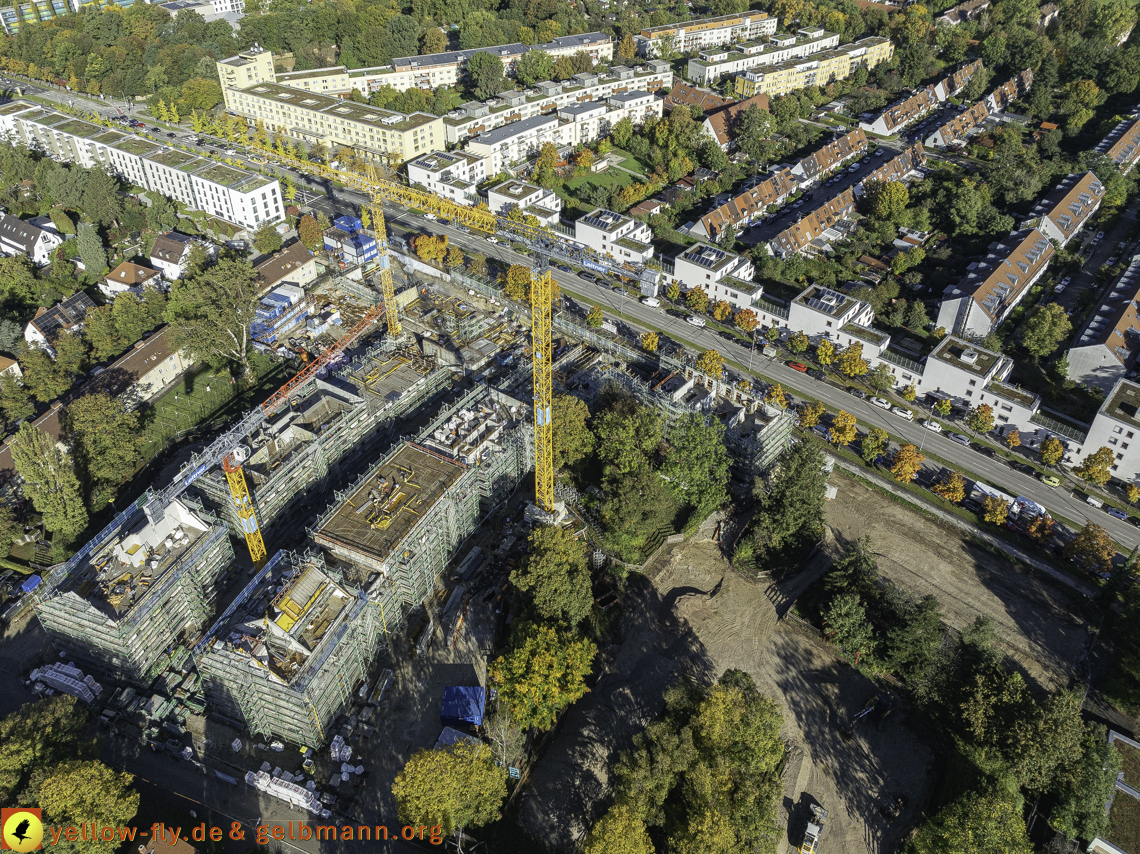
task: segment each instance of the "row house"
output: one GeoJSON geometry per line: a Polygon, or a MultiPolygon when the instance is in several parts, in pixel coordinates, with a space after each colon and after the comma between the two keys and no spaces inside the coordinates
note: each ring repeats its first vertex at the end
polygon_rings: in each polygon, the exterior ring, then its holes
{"type": "Polygon", "coordinates": [[[797,35],[777,34],[764,41],[737,44],[730,49],[703,50],[698,57],[688,61],[686,75],[689,81],[698,85],[707,86],[715,84],[723,78],[762,66],[775,65],[837,47],[839,43],[839,34],[825,31],[821,28],[804,28],[799,30],[797,35]]]}
{"type": "Polygon", "coordinates": [[[984,102],[978,102],[965,111],[960,113],[938,128],[925,140],[926,146],[944,149],[954,144],[966,141],[972,132],[976,131],[989,116],[989,110],[984,102]]]}
{"type": "Polygon", "coordinates": [[[1032,86],[1033,78],[1032,70],[1026,69],[997,88],[985,97],[984,101],[991,114],[996,114],[1005,111],[1012,102],[1026,95],[1032,86]]]}
{"type": "MultiPolygon", "coordinates": [[[[898,155],[875,169],[865,176],[861,184],[871,181],[887,182],[892,181],[905,181],[920,175],[920,170],[926,165],[926,156],[924,148],[920,142],[916,142],[911,147],[904,150],[898,155]]],[[[856,192],[862,192],[859,186],[856,192]]]]}
{"type": "Polygon", "coordinates": [[[1068,379],[1107,392],[1133,368],[1136,355],[1140,348],[1140,255],[1136,255],[1090,316],[1067,352],[1068,379]]]}
{"type": "Polygon", "coordinates": [[[858,127],[847,134],[830,143],[814,153],[800,160],[791,170],[794,176],[803,184],[813,182],[826,175],[844,163],[863,154],[869,145],[863,128],[858,127]]]}
{"type": "Polygon", "coordinates": [[[696,87],[686,83],[677,82],[664,98],[664,111],[669,112],[675,107],[680,106],[689,107],[696,106],[706,113],[734,103],[735,99],[723,96],[714,92],[696,87]]]}
{"type": "Polygon", "coordinates": [[[1055,252],[1052,243],[1038,228],[1013,233],[991,245],[985,258],[969,264],[967,275],[958,283],[950,286],[944,291],[936,325],[958,335],[984,337],[1003,322],[1045,272],[1055,252]]]}
{"type": "Polygon", "coordinates": [[[984,68],[982,60],[978,59],[961,67],[936,84],[937,94],[940,101],[944,101],[956,95],[964,89],[976,73],[984,68]]]}
{"type": "Polygon", "coordinates": [[[843,236],[840,226],[855,217],[855,193],[853,188],[847,188],[775,236],[767,245],[768,253],[784,260],[810,249],[812,255],[825,250],[830,242],[843,236]]]}
{"type": "Polygon", "coordinates": [[[983,12],[989,9],[991,5],[989,0],[968,0],[968,2],[961,3],[948,10],[936,19],[936,24],[940,26],[956,26],[964,21],[972,20],[976,18],[983,12]]]}
{"type": "Polygon", "coordinates": [[[860,67],[872,69],[882,62],[889,61],[893,55],[893,43],[886,37],[869,37],[862,40],[800,58],[744,71],[734,78],[734,92],[739,97],[746,98],[761,94],[777,97],[810,85],[825,86],[834,81],[850,78],[860,67]]]}
{"type": "Polygon", "coordinates": [[[406,168],[409,184],[413,186],[418,185],[439,196],[450,199],[460,204],[473,205],[477,202],[477,185],[487,180],[484,158],[462,151],[445,152],[437,150],[408,162],[406,168]]]}
{"type": "Polygon", "coordinates": [[[759,94],[746,100],[735,102],[714,111],[706,116],[703,123],[703,128],[709,132],[712,137],[724,151],[729,151],[733,146],[735,139],[735,132],[740,118],[744,112],[754,106],[766,112],[770,109],[768,95],[759,94]]]}
{"type": "Polygon", "coordinates": [[[1133,167],[1140,157],[1140,109],[1122,121],[1096,146],[1096,151],[1105,155],[1113,161],[1123,173],[1127,174],[1133,167]]]}
{"type": "Polygon", "coordinates": [[[705,291],[711,301],[724,300],[737,310],[750,309],[762,294],[762,286],[753,282],[755,270],[751,260],[711,245],[699,243],[687,248],[674,259],[673,279],[685,292],[698,287],[705,291]]]}
{"type": "Polygon", "coordinates": [[[731,225],[738,229],[745,227],[766,215],[769,207],[781,205],[796,188],[797,184],[790,169],[783,169],[701,217],[690,230],[691,235],[706,239],[717,240],[727,226],[731,225]]]}
{"type": "Polygon", "coordinates": [[[1092,171],[1080,175],[1070,174],[1034,207],[1031,215],[1036,218],[1035,224],[1045,236],[1063,246],[1085,226],[1101,204],[1106,189],[1092,171]]]}
{"type": "Polygon", "coordinates": [[[892,136],[934,110],[940,105],[934,86],[929,86],[890,107],[869,121],[860,121],[860,127],[866,132],[871,132],[881,136],[892,136]]]}
{"type": "Polygon", "coordinates": [[[667,51],[678,53],[688,53],[712,47],[751,41],[776,34],[777,18],[764,12],[750,11],[743,13],[705,18],[643,29],[635,38],[638,54],[643,57],[654,58],[667,51]]]}
{"type": "Polygon", "coordinates": [[[467,103],[443,116],[445,141],[449,145],[458,145],[471,137],[516,121],[555,112],[569,106],[592,101],[604,101],[613,96],[633,92],[656,93],[673,87],[673,75],[668,62],[654,59],[638,70],[616,65],[606,73],[583,72],[564,82],[542,81],[527,89],[506,91],[491,99],[467,103]]]}

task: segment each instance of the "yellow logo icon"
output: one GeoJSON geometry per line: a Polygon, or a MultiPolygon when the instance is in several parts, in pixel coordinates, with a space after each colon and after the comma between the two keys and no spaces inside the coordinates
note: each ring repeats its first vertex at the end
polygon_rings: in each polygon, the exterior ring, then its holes
{"type": "Polygon", "coordinates": [[[0,848],[17,852],[28,852],[41,849],[43,837],[43,828],[40,809],[4,809],[2,817],[2,830],[0,834],[3,844],[0,848]]]}

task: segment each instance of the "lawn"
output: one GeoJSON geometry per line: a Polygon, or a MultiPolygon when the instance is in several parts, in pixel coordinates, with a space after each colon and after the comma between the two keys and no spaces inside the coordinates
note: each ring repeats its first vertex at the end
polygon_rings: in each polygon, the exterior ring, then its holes
{"type": "Polygon", "coordinates": [[[556,192],[568,206],[581,208],[587,211],[592,210],[595,206],[586,201],[579,200],[578,196],[593,186],[603,187],[608,190],[614,186],[621,187],[634,182],[636,178],[631,174],[617,170],[612,170],[607,172],[586,175],[569,180],[563,185],[556,188],[556,192]]]}
{"type": "Polygon", "coordinates": [[[649,174],[648,168],[629,152],[618,148],[612,148],[610,154],[617,155],[622,158],[620,165],[624,168],[637,173],[644,178],[649,174]]]}

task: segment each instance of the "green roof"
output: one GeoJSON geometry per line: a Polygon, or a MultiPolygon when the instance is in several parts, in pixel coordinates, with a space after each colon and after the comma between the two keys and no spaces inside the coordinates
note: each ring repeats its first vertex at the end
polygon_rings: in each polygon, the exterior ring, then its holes
{"type": "Polygon", "coordinates": [[[249,174],[241,170],[236,169],[225,164],[215,163],[201,169],[195,170],[194,174],[203,179],[229,187],[237,186],[248,178],[249,174]]]}
{"type": "Polygon", "coordinates": [[[172,168],[188,172],[194,171],[205,162],[201,157],[178,150],[169,149],[147,157],[152,161],[172,168]]]}
{"type": "Polygon", "coordinates": [[[161,150],[161,146],[147,140],[136,137],[130,137],[115,145],[118,149],[133,155],[150,157],[153,153],[161,150]]]}

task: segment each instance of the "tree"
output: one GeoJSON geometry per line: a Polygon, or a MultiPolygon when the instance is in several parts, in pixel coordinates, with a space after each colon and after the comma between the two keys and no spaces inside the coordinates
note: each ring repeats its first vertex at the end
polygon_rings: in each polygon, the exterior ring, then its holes
{"type": "Polygon", "coordinates": [[[914,480],[921,468],[921,463],[926,459],[913,444],[907,443],[899,447],[894,456],[890,470],[896,481],[909,483],[914,480]]]}
{"type": "Polygon", "coordinates": [[[701,287],[695,287],[686,292],[686,303],[689,308],[699,313],[703,313],[707,310],[709,299],[707,294],[701,287]]]}
{"type": "Polygon", "coordinates": [[[917,391],[915,386],[912,382],[902,389],[901,394],[904,400],[904,401],[913,403],[917,395],[917,391]]]}
{"type": "Polygon", "coordinates": [[[736,136],[738,147],[754,162],[763,162],[768,151],[768,143],[772,136],[776,126],[776,119],[766,110],[762,110],[754,103],[742,112],[736,120],[736,136]]]}
{"type": "Polygon", "coordinates": [[[868,465],[873,464],[889,447],[889,436],[886,431],[880,428],[873,427],[861,441],[861,456],[868,465]]]}
{"type": "Polygon", "coordinates": [[[786,396],[782,388],[781,384],[777,383],[770,388],[765,398],[765,402],[779,409],[786,409],[788,404],[786,396]]]}
{"type": "Polygon", "coordinates": [[[810,341],[807,335],[801,331],[797,331],[787,338],[786,345],[788,350],[794,354],[799,355],[805,353],[810,345],[810,341]]]}
{"type": "Polygon", "coordinates": [[[833,419],[828,435],[830,441],[837,446],[846,446],[856,439],[857,433],[857,422],[855,416],[840,409],[833,419]]]}
{"type": "Polygon", "coordinates": [[[715,320],[722,322],[726,320],[731,315],[731,304],[724,300],[717,300],[713,306],[712,314],[715,320]]]}
{"type": "Polygon", "coordinates": [[[477,52],[469,58],[465,67],[467,75],[471,83],[472,93],[477,100],[485,100],[501,92],[505,85],[503,64],[500,58],[492,53],[486,52],[477,52]]]}
{"type": "Polygon", "coordinates": [[[728,223],[721,231],[717,238],[717,242],[719,246],[727,250],[731,251],[735,245],[737,237],[736,227],[731,223],[728,223]]]}
{"type": "Polygon", "coordinates": [[[658,351],[659,339],[658,333],[650,331],[642,334],[641,339],[642,348],[647,352],[653,353],[658,351]]]}
{"type": "Polygon", "coordinates": [[[422,749],[414,753],[392,783],[392,791],[397,803],[400,820],[415,826],[441,827],[446,836],[466,828],[481,826],[499,819],[501,805],[507,794],[505,768],[496,767],[492,759],[490,747],[485,744],[460,741],[445,750],[422,749]]]}
{"type": "Polygon", "coordinates": [[[174,283],[170,293],[167,315],[172,346],[186,350],[192,357],[218,365],[229,363],[236,365],[242,378],[248,377],[252,370],[249,359],[251,344],[250,323],[254,320],[260,293],[256,272],[247,259],[224,253],[213,266],[197,271],[174,283]]]}
{"type": "Polygon", "coordinates": [[[74,235],[76,232],[75,223],[65,211],[59,208],[53,208],[48,212],[52,222],[58,232],[63,235],[74,235]]]}
{"type": "Polygon", "coordinates": [[[1105,728],[1101,726],[1087,725],[1084,732],[1081,757],[1062,784],[1050,817],[1051,824],[1071,839],[1091,840],[1103,833],[1107,826],[1106,804],[1113,795],[1116,780],[1122,765],[1120,754],[1114,745],[1108,743],[1105,728]]]}
{"type": "Polygon", "coordinates": [[[874,651],[874,630],[867,617],[865,607],[856,593],[841,593],[833,598],[824,611],[823,620],[825,636],[853,659],[854,666],[858,666],[861,658],[874,651]]]}
{"type": "Polygon", "coordinates": [[[35,408],[30,399],[29,393],[19,381],[10,373],[0,374],[0,411],[5,419],[11,424],[22,419],[29,418],[34,414],[35,408]]]}
{"type": "MultiPolygon", "coordinates": [[[[45,824],[75,826],[94,823],[98,826],[128,826],[137,812],[140,795],[131,789],[132,775],[115,771],[95,759],[75,759],[34,771],[22,797],[28,797],[42,809],[45,824]]],[[[62,839],[51,846],[52,850],[91,854],[114,854],[121,845],[121,840],[68,842],[62,839]]]]}
{"type": "Polygon", "coordinates": [[[816,401],[808,404],[801,409],[799,417],[801,427],[809,429],[819,424],[821,419],[826,412],[826,407],[820,402],[816,401]]]}
{"type": "Polygon", "coordinates": [[[10,446],[14,465],[23,482],[23,491],[42,516],[46,527],[66,541],[73,541],[87,525],[88,516],[82,500],[82,495],[70,456],[58,448],[55,440],[25,421],[10,446]]]}
{"type": "Polygon", "coordinates": [[[448,246],[448,237],[444,235],[435,236],[427,235],[417,235],[412,240],[412,245],[416,254],[421,260],[429,262],[442,262],[446,257],[448,246]]]}
{"type": "Polygon", "coordinates": [[[754,331],[758,324],[758,319],[755,311],[748,309],[738,311],[733,320],[738,327],[745,332],[750,333],[754,331]]]}
{"type": "Polygon", "coordinates": [[[532,530],[528,543],[528,551],[523,565],[510,573],[511,583],[521,592],[530,594],[530,602],[536,613],[546,620],[560,622],[573,629],[588,615],[593,605],[590,574],[586,564],[584,544],[573,536],[567,529],[553,526],[537,526],[532,530]]]}
{"type": "Polygon", "coordinates": [[[595,304],[588,313],[586,320],[587,327],[595,329],[601,327],[604,321],[604,314],[601,308],[600,304],[595,304]]]}
{"type": "Polygon", "coordinates": [[[966,795],[942,811],[931,821],[921,827],[912,844],[915,854],[972,854],[983,851],[1004,854],[1031,854],[1033,848],[1028,838],[1019,800],[1000,789],[984,795],[966,795]]]}
{"type": "Polygon", "coordinates": [[[646,825],[633,809],[626,805],[615,805],[596,823],[587,838],[583,850],[585,854],[655,854],[655,848],[647,832],[646,825]]]}
{"type": "Polygon", "coordinates": [[[451,268],[455,268],[463,266],[464,258],[462,251],[456,246],[453,245],[448,247],[447,254],[447,266],[451,268]]]}
{"type": "Polygon", "coordinates": [[[553,726],[562,710],[583,696],[588,691],[583,680],[590,673],[597,649],[591,641],[534,622],[521,622],[515,626],[507,653],[497,659],[490,668],[491,679],[499,686],[500,701],[509,702],[520,728],[546,730],[553,726]]]}
{"type": "Polygon", "coordinates": [[[985,434],[994,428],[995,418],[993,408],[987,404],[980,404],[970,410],[966,419],[966,424],[973,432],[985,434]]]}
{"type": "Polygon", "coordinates": [[[122,202],[119,192],[118,182],[101,169],[92,169],[87,172],[87,179],[84,185],[83,202],[83,210],[91,221],[106,228],[116,225],[122,214],[122,202]]]}
{"type": "Polygon", "coordinates": [[[816,360],[821,366],[826,367],[830,365],[835,361],[836,355],[835,345],[829,340],[825,338],[820,341],[816,348],[816,360]]]}
{"type": "Polygon", "coordinates": [[[529,50],[519,59],[516,68],[516,77],[524,87],[530,87],[538,82],[550,80],[553,73],[554,61],[550,54],[542,50],[529,50]]]}
{"type": "Polygon", "coordinates": [[[529,300],[531,281],[531,271],[529,267],[517,264],[513,264],[506,272],[505,277],[504,294],[510,299],[521,301],[529,300]]]}
{"type": "MultiPolygon", "coordinates": [[[[894,384],[894,377],[886,363],[881,362],[866,373],[865,381],[874,391],[883,392],[891,388],[894,384]]],[[[863,360],[865,364],[867,360],[863,360]]]]}
{"type": "Polygon", "coordinates": [[[722,354],[713,348],[702,352],[697,358],[695,364],[696,369],[715,379],[720,379],[723,374],[725,360],[722,354]]]}
{"type": "Polygon", "coordinates": [[[1022,343],[1036,361],[1053,353],[1062,342],[1067,339],[1072,329],[1068,313],[1059,303],[1049,303],[1034,310],[1021,328],[1022,343]]]}
{"type": "Polygon", "coordinates": [[[1004,524],[1008,518],[1010,508],[1009,504],[999,497],[995,496],[986,496],[982,501],[983,520],[998,525],[1004,524]]]}
{"type": "Polygon", "coordinates": [[[316,219],[311,214],[306,214],[301,217],[298,226],[298,232],[299,238],[303,245],[312,252],[316,252],[321,246],[323,242],[323,233],[316,219]]]}
{"type": "Polygon", "coordinates": [[[950,472],[932,487],[932,491],[944,499],[953,503],[958,503],[965,499],[965,480],[959,472],[950,472]]]}
{"type": "Polygon", "coordinates": [[[708,419],[700,413],[689,413],[676,421],[667,433],[668,449],[660,473],[668,482],[679,500],[695,509],[696,515],[701,516],[713,510],[727,499],[730,462],[724,439],[726,429],[722,421],[715,418],[708,419]]]}
{"type": "Polygon", "coordinates": [[[151,193],[151,203],[146,212],[148,226],[156,231],[165,231],[176,227],[178,221],[177,210],[172,202],[165,196],[159,193],[151,193]]]}
{"type": "Polygon", "coordinates": [[[1072,471],[1083,479],[1099,486],[1106,484],[1111,477],[1111,467],[1115,462],[1114,454],[1110,448],[1103,446],[1096,451],[1088,455],[1080,465],[1072,471]]]}
{"type": "Polygon", "coordinates": [[[1065,450],[1062,442],[1054,436],[1049,436],[1042,441],[1039,453],[1043,462],[1046,466],[1053,467],[1060,463],[1064,455],[1065,450]]]}
{"type": "Polygon", "coordinates": [[[905,183],[898,181],[874,181],[864,182],[864,197],[869,215],[879,222],[895,222],[905,209],[909,201],[909,191],[905,183]]]}
{"type": "Polygon", "coordinates": [[[23,383],[28,392],[40,402],[51,401],[62,395],[72,387],[75,375],[79,373],[86,358],[86,343],[81,335],[61,332],[51,341],[56,355],[54,361],[44,349],[24,344],[20,347],[19,361],[23,374],[23,383]]]}
{"type": "Polygon", "coordinates": [[[1116,547],[1110,536],[1104,528],[1092,522],[1086,522],[1086,524],[1074,539],[1066,545],[1064,551],[1066,557],[1076,562],[1080,567],[1093,574],[1105,574],[1111,572],[1116,553],[1116,547]]]}
{"type": "Polygon", "coordinates": [[[426,30],[423,35],[421,47],[421,55],[428,55],[441,53],[446,51],[448,45],[447,38],[443,31],[437,27],[431,27],[426,30]]]}
{"type": "Polygon", "coordinates": [[[827,478],[823,470],[825,455],[819,443],[805,439],[786,450],[779,459],[776,470],[767,491],[759,490],[757,495],[760,505],[757,533],[758,545],[762,551],[782,552],[788,547],[815,540],[822,527],[827,478]]]}
{"type": "Polygon", "coordinates": [[[869,369],[869,364],[862,356],[862,343],[855,342],[843,350],[837,360],[837,365],[841,373],[850,378],[865,375],[869,369]]]}
{"type": "Polygon", "coordinates": [[[944,418],[948,417],[953,408],[950,399],[941,399],[936,402],[933,408],[933,412],[940,417],[944,418]]]}
{"type": "Polygon", "coordinates": [[[481,253],[472,253],[467,260],[468,270],[472,275],[482,277],[488,275],[488,269],[486,256],[481,253]]]}
{"type": "Polygon", "coordinates": [[[140,340],[144,333],[154,328],[163,322],[168,301],[165,294],[155,289],[146,289],[144,299],[140,299],[132,293],[124,292],[116,296],[112,309],[115,324],[126,345],[131,345],[140,340]]]}
{"type": "Polygon", "coordinates": [[[586,423],[589,416],[588,408],[584,402],[570,395],[558,394],[553,399],[553,413],[552,453],[554,465],[556,469],[572,466],[589,455],[593,451],[595,440],[586,423]]]}
{"type": "Polygon", "coordinates": [[[142,456],[146,440],[142,434],[137,413],[126,410],[120,397],[100,392],[82,396],[68,405],[64,417],[64,424],[79,470],[85,473],[89,479],[117,485],[131,478],[142,456]]]}
{"type": "Polygon", "coordinates": [[[116,324],[113,313],[113,307],[108,305],[100,307],[88,313],[82,332],[90,348],[92,357],[98,362],[122,352],[127,345],[116,324]]]}
{"type": "Polygon", "coordinates": [[[264,222],[258,229],[254,237],[253,244],[255,249],[260,253],[266,255],[276,252],[282,248],[283,242],[281,236],[273,225],[268,222],[264,222]]]}
{"type": "Polygon", "coordinates": [[[1012,449],[1021,445],[1020,435],[1018,430],[1015,428],[1005,435],[1005,441],[1008,447],[1012,449]]]}
{"type": "Polygon", "coordinates": [[[1140,486],[1133,482],[1128,484],[1126,488],[1126,493],[1129,504],[1134,505],[1140,498],[1140,486]]]}
{"type": "Polygon", "coordinates": [[[80,258],[87,272],[94,275],[102,274],[108,267],[107,257],[103,246],[103,242],[94,226],[87,222],[81,222],[78,227],[77,238],[77,246],[80,258]]]}

